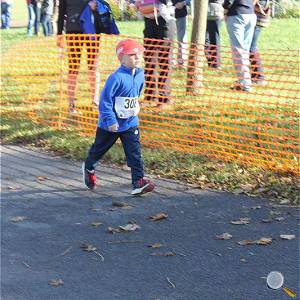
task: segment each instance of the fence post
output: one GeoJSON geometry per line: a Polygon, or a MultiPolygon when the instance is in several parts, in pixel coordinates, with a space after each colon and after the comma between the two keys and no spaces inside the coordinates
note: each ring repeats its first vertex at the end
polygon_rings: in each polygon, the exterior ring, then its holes
{"type": "Polygon", "coordinates": [[[59,52],[58,57],[59,55],[60,69],[60,80],[59,87],[60,91],[59,102],[59,113],[58,124],[58,128],[61,129],[62,121],[62,113],[63,95],[63,64],[64,54],[64,50],[63,48],[59,48],[59,52]]]}

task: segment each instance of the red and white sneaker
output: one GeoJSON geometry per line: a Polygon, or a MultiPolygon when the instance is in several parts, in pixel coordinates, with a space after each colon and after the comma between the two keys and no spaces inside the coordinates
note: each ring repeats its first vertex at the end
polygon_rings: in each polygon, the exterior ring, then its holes
{"type": "Polygon", "coordinates": [[[154,187],[155,189],[155,184],[150,180],[142,178],[133,183],[133,189],[131,193],[133,195],[139,195],[147,193],[153,191],[154,187]]]}
{"type": "Polygon", "coordinates": [[[87,188],[92,189],[94,189],[96,185],[96,177],[95,170],[89,170],[85,168],[85,161],[82,165],[83,182],[87,188]]]}

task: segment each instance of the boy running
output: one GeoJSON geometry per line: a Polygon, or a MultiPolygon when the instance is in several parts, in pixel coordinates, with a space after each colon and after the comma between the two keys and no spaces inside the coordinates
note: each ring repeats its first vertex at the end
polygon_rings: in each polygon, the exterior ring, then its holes
{"type": "Polygon", "coordinates": [[[117,55],[121,65],[115,72],[110,75],[106,82],[101,94],[99,108],[99,120],[95,140],[89,151],[88,156],[82,166],[84,183],[90,189],[94,189],[96,185],[95,165],[120,137],[127,160],[127,164],[131,169],[132,181],[133,189],[131,195],[138,195],[153,191],[155,186],[153,182],[144,178],[144,172],[143,161],[141,157],[141,151],[138,124],[139,124],[138,114],[140,109],[138,98],[140,97],[144,84],[144,73],[141,66],[144,47],[134,40],[130,39],[125,39],[118,43],[116,50],[117,55]]]}

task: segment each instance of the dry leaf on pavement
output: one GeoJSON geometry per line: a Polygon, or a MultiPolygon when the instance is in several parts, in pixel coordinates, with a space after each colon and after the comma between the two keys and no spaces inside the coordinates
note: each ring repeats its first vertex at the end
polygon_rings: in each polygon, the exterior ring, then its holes
{"type": "Polygon", "coordinates": [[[153,243],[155,244],[147,245],[147,247],[154,248],[159,248],[163,246],[162,244],[158,243],[153,243]]]}
{"type": "Polygon", "coordinates": [[[260,238],[261,239],[255,241],[256,244],[261,245],[267,245],[271,244],[273,239],[268,237],[267,238],[264,237],[260,238]]]}
{"type": "Polygon", "coordinates": [[[249,224],[251,219],[249,218],[241,218],[237,220],[233,220],[229,223],[236,225],[244,225],[249,224]]]}
{"type": "Polygon", "coordinates": [[[91,244],[86,243],[82,243],[80,247],[80,248],[84,251],[92,252],[97,250],[97,248],[91,244]]]}
{"type": "Polygon", "coordinates": [[[56,286],[62,285],[65,283],[60,279],[52,279],[49,283],[49,285],[56,286]]]}
{"type": "Polygon", "coordinates": [[[124,202],[114,202],[113,201],[112,206],[117,207],[124,209],[130,209],[134,206],[128,204],[124,202]]]}
{"type": "Polygon", "coordinates": [[[134,223],[130,223],[124,226],[119,226],[119,228],[123,231],[134,231],[141,228],[140,226],[134,223]]]}
{"type": "Polygon", "coordinates": [[[296,236],[294,235],[288,235],[282,234],[284,235],[280,235],[280,238],[286,240],[292,240],[296,238],[296,236]]]}
{"type": "Polygon", "coordinates": [[[162,220],[167,218],[169,216],[165,213],[159,213],[155,215],[149,217],[151,220],[156,221],[162,220]]]}
{"type": "Polygon", "coordinates": [[[30,219],[24,216],[17,216],[10,219],[11,222],[21,222],[25,220],[26,220],[30,219]]]}
{"type": "Polygon", "coordinates": [[[98,227],[104,223],[98,222],[93,222],[90,224],[94,227],[98,227]]]}
{"type": "Polygon", "coordinates": [[[168,252],[162,252],[152,253],[149,255],[154,256],[165,256],[163,257],[175,256],[176,254],[174,252],[170,251],[168,252]]]}
{"type": "Polygon", "coordinates": [[[232,235],[226,232],[227,233],[224,233],[220,235],[216,235],[216,239],[221,240],[228,240],[232,238],[232,235]]]}

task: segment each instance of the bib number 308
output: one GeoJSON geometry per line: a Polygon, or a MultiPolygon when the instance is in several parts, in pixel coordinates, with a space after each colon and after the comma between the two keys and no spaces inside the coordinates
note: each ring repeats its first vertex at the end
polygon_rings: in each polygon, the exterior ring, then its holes
{"type": "Polygon", "coordinates": [[[125,109],[136,108],[137,106],[137,98],[128,98],[126,99],[125,100],[124,107],[125,109]]]}

